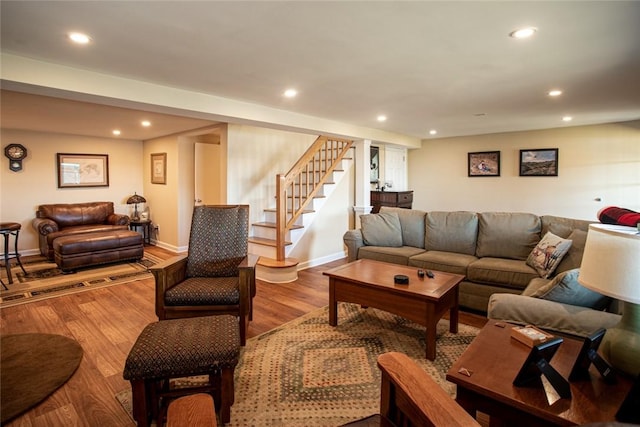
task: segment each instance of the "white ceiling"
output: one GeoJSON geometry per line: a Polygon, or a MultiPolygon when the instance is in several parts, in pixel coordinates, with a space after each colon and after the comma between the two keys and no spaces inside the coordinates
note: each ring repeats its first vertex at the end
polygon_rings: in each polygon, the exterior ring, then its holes
{"type": "MultiPolygon", "coordinates": [[[[1,52],[48,62],[266,106],[365,127],[379,129],[419,138],[429,138],[428,130],[436,128],[440,137],[559,127],[640,119],[640,1],[459,2],[343,1],[334,2],[234,1],[1,1],[1,52]],[[69,30],[85,31],[94,39],[88,47],[71,46],[64,38],[69,30]],[[539,32],[530,40],[515,40],[507,34],[521,26],[536,26],[539,32]],[[281,97],[287,87],[296,87],[300,94],[293,100],[281,97]],[[551,88],[561,88],[565,94],[553,100],[545,94],[551,88]],[[568,125],[560,120],[565,114],[575,117],[568,125]],[[375,121],[379,113],[389,116],[385,123],[375,121]]],[[[67,111],[62,122],[69,133],[91,132],[101,126],[111,129],[111,111],[139,117],[139,111],[94,106],[93,127],[84,126],[72,117],[87,117],[67,111]]],[[[2,126],[7,127],[20,120],[19,103],[30,114],[28,102],[17,103],[8,117],[3,93],[2,126]]],[[[166,132],[172,133],[181,126],[188,130],[208,123],[199,119],[169,126],[166,132]]],[[[48,103],[38,117],[53,115],[57,110],[48,103]]]]}

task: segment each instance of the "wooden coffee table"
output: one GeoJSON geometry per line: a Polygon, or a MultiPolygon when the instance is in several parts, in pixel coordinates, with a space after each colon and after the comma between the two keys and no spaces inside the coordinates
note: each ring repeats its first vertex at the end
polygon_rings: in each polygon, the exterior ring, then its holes
{"type": "MultiPolygon", "coordinates": [[[[459,359],[453,364],[445,378],[458,386],[456,400],[474,417],[477,410],[489,415],[491,426],[515,425],[519,427],[560,425],[567,426],[615,420],[615,414],[631,387],[631,380],[619,375],[617,383],[612,385],[606,384],[593,365],[590,369],[590,380],[570,382],[572,398],[559,398],[555,396],[552,389],[547,393],[543,387],[514,387],[512,383],[530,351],[529,347],[510,337],[510,329],[513,325],[490,320],[459,359]],[[462,367],[472,372],[470,377],[459,372],[462,367]]],[[[582,344],[580,340],[565,338],[550,363],[564,378],[568,377],[582,344]]]]}
{"type": "Polygon", "coordinates": [[[449,310],[450,332],[458,333],[458,285],[465,277],[461,275],[433,271],[435,278],[420,278],[417,274],[418,268],[363,259],[341,266],[322,273],[329,276],[329,324],[337,327],[337,301],[349,302],[377,308],[403,317],[426,327],[426,358],[434,361],[436,353],[436,325],[445,313],[449,310]],[[400,274],[409,276],[409,285],[394,284],[394,276],[400,274]]]}

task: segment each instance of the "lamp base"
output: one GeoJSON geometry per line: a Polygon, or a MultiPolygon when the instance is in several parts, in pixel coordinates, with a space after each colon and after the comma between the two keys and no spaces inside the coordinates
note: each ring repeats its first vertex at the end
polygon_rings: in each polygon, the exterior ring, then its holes
{"type": "Polygon", "coordinates": [[[623,314],[620,322],[616,327],[607,330],[600,348],[604,357],[608,360],[613,367],[622,372],[631,376],[635,377],[640,374],[640,306],[629,302],[623,302],[623,314]]]}

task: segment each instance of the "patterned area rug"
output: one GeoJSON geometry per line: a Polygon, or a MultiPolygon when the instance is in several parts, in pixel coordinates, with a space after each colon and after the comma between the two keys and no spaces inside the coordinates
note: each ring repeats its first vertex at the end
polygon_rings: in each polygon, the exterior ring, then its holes
{"type": "Polygon", "coordinates": [[[26,303],[113,285],[125,283],[152,276],[147,268],[161,261],[161,259],[145,253],[143,259],[138,262],[111,264],[99,267],[82,269],[70,274],[64,274],[55,263],[46,261],[43,257],[35,257],[22,259],[27,275],[18,266],[11,269],[14,283],[9,285],[4,267],[0,273],[3,282],[7,286],[8,290],[3,287],[0,293],[0,309],[26,303]]]}
{"type": "MultiPolygon", "coordinates": [[[[390,313],[371,308],[365,309],[353,304],[339,303],[339,325],[335,328],[328,325],[328,307],[322,308],[257,337],[248,340],[235,373],[235,400],[231,412],[231,422],[226,426],[336,426],[379,412],[380,386],[380,372],[376,362],[377,355],[391,351],[398,351],[409,355],[445,389],[453,396],[456,387],[445,380],[446,372],[477,334],[479,329],[460,324],[458,334],[448,333],[449,324],[447,320],[439,321],[436,359],[432,362],[425,359],[425,328],[390,313]]],[[[130,390],[123,390],[116,397],[130,413],[130,390]]],[[[201,377],[191,377],[190,381],[205,380],[201,377]]]]}

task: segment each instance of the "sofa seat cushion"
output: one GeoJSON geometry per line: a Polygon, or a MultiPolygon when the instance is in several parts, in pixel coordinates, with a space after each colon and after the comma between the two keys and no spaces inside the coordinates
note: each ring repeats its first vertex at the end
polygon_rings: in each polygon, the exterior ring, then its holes
{"type": "Polygon", "coordinates": [[[53,244],[56,239],[61,237],[74,235],[91,233],[112,232],[120,230],[125,231],[130,230],[127,225],[93,224],[95,225],[83,225],[68,227],[52,233],[49,233],[46,237],[49,244],[53,247],[53,244]]]}
{"type": "Polygon", "coordinates": [[[533,214],[525,213],[495,212],[479,213],[479,227],[476,252],[476,257],[489,257],[522,260],[526,260],[529,255],[541,238],[541,221],[539,217],[533,214]]]}
{"type": "Polygon", "coordinates": [[[421,268],[457,274],[466,275],[468,265],[477,260],[476,256],[450,252],[436,251],[431,250],[411,257],[408,265],[421,268]]]}
{"type": "Polygon", "coordinates": [[[517,289],[524,290],[533,278],[538,278],[539,276],[536,270],[527,265],[525,261],[499,258],[485,257],[471,263],[467,269],[467,279],[473,282],[495,285],[517,289]]]}
{"type": "Polygon", "coordinates": [[[426,224],[425,249],[432,251],[452,252],[470,255],[475,255],[476,250],[478,227],[478,218],[476,213],[463,211],[453,212],[442,212],[434,211],[427,214],[425,221],[426,224]]]}
{"type": "Polygon", "coordinates": [[[392,263],[404,265],[408,265],[409,259],[414,256],[424,252],[424,249],[407,246],[397,247],[375,246],[364,246],[359,248],[358,253],[358,259],[368,259],[392,263]]]}

